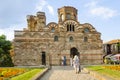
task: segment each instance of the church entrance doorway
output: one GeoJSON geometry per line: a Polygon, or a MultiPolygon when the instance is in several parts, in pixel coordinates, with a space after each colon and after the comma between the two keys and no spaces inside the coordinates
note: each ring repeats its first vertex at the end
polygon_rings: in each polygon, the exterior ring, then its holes
{"type": "Polygon", "coordinates": [[[44,51],[42,53],[42,65],[46,65],[46,55],[44,51]]]}
{"type": "Polygon", "coordinates": [[[72,58],[76,55],[80,56],[79,55],[79,54],[78,50],[74,47],[70,49],[70,57],[72,58]]]}

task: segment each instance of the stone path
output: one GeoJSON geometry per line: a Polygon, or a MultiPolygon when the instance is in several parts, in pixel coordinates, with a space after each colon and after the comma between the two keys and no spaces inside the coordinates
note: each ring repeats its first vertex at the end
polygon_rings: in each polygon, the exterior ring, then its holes
{"type": "Polygon", "coordinates": [[[97,79],[96,79],[93,77],[88,73],[87,72],[81,71],[81,73],[77,74],[75,73],[73,67],[67,66],[53,66],[51,70],[50,70],[40,79],[38,80],[99,80],[97,79]]]}

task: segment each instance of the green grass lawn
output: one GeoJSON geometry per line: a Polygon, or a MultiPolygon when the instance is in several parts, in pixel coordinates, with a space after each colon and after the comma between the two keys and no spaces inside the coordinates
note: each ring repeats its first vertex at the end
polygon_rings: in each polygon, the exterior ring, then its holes
{"type": "Polygon", "coordinates": [[[33,77],[38,73],[43,71],[43,68],[36,68],[38,69],[33,69],[25,73],[12,78],[9,80],[29,80],[33,77]]]}
{"type": "Polygon", "coordinates": [[[119,80],[120,80],[120,71],[116,70],[108,69],[104,68],[104,66],[88,66],[87,69],[94,71],[105,76],[107,76],[114,79],[119,80]]]}

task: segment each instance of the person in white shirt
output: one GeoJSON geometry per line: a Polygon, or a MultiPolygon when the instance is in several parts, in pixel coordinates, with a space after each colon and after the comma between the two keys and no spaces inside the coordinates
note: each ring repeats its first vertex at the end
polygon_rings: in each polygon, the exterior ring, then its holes
{"type": "Polygon", "coordinates": [[[76,54],[73,59],[73,66],[75,70],[76,73],[79,73],[79,69],[80,65],[78,56],[76,54]]]}

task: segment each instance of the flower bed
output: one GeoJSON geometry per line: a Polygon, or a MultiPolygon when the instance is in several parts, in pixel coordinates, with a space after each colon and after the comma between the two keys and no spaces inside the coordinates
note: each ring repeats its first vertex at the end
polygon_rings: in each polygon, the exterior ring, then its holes
{"type": "Polygon", "coordinates": [[[114,70],[120,71],[120,65],[112,65],[108,66],[103,66],[103,68],[114,70]]]}
{"type": "Polygon", "coordinates": [[[5,78],[10,78],[17,75],[21,74],[27,71],[28,71],[28,69],[22,68],[0,68],[0,80],[7,79],[5,78]]]}

